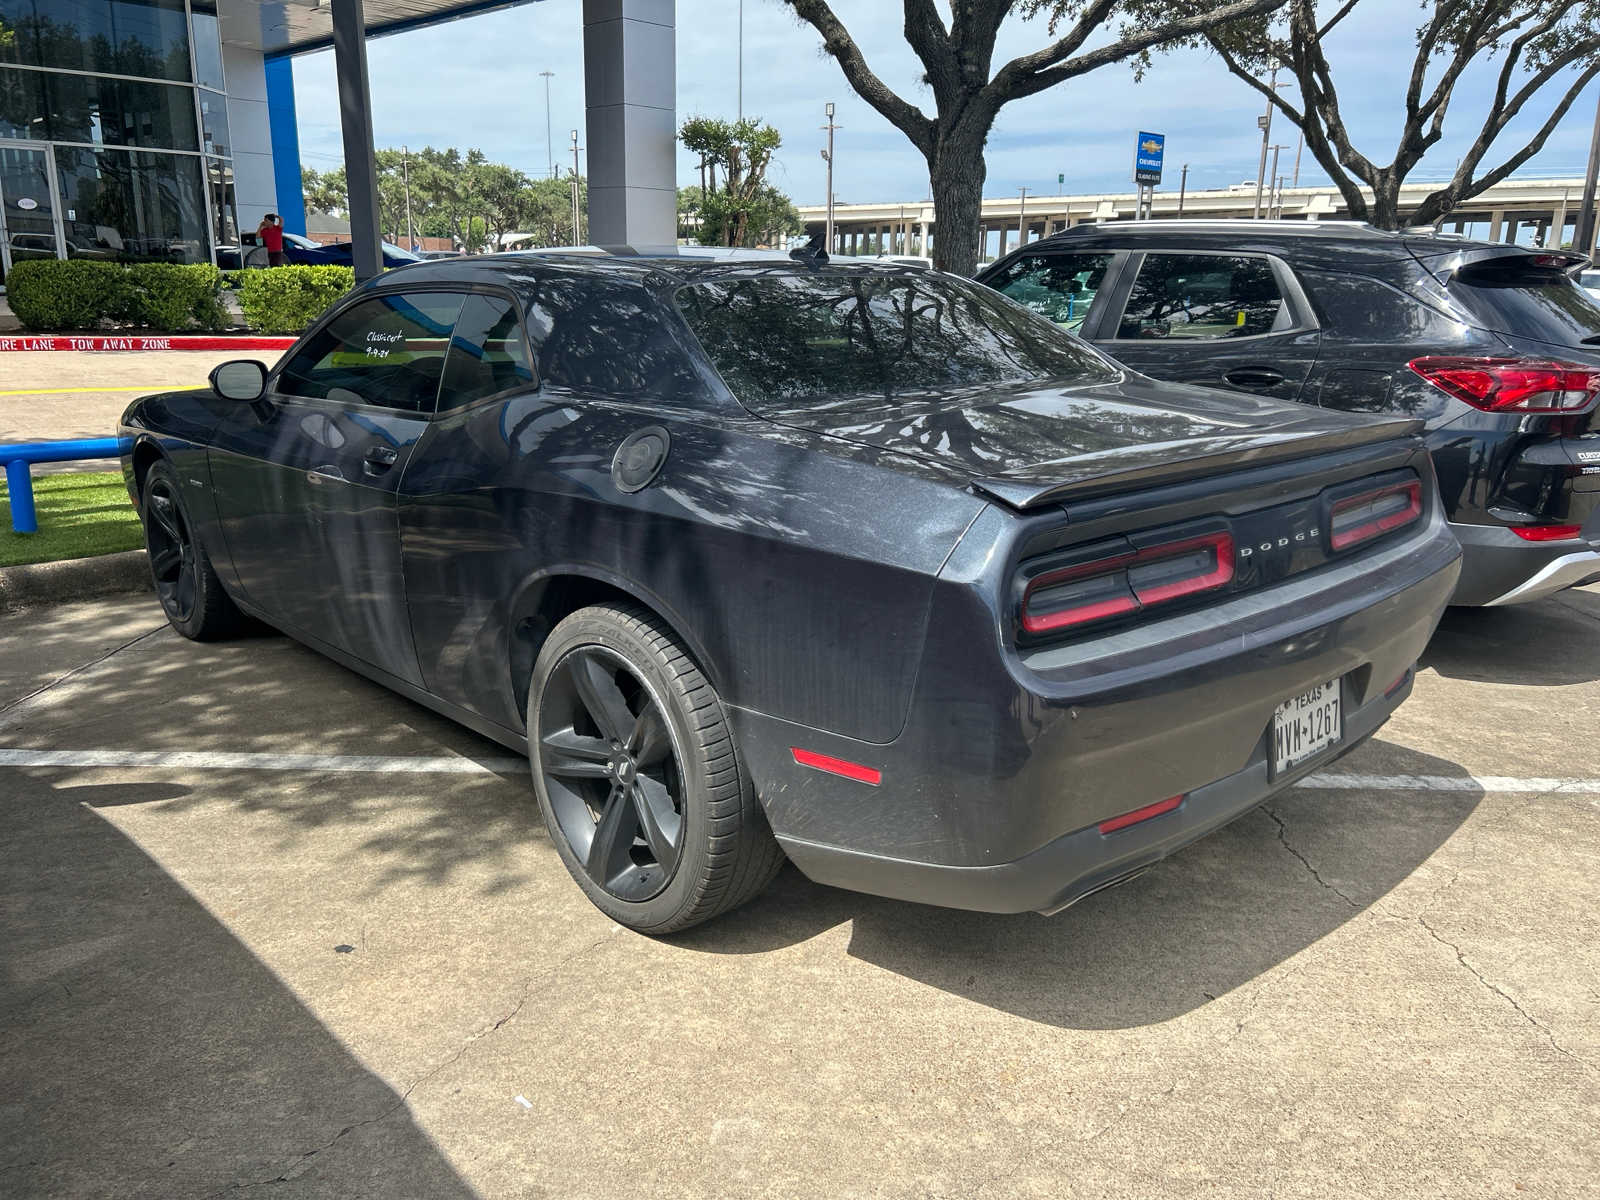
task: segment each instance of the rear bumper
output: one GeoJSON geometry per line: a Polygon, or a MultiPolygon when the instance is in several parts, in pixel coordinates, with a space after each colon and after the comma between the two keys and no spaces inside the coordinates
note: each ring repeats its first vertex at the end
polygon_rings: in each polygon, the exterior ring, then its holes
{"type": "Polygon", "coordinates": [[[971,588],[938,588],[927,649],[906,725],[893,742],[870,744],[744,710],[729,710],[742,752],[775,835],[801,871],[819,882],[914,901],[992,912],[1053,911],[1137,871],[1268,799],[1373,734],[1410,690],[1411,672],[1455,589],[1461,552],[1437,513],[1425,531],[1360,561],[1199,611],[1004,661],[1004,669],[979,669],[978,656],[960,651],[994,635],[993,614],[971,588]],[[1344,737],[1321,758],[1271,778],[1269,764],[1274,709],[1285,699],[1331,679],[1342,680],[1344,737]],[[1108,835],[1098,829],[1107,819],[1181,794],[1180,808],[1108,835]],[[795,748],[867,767],[868,783],[800,765],[795,748]]]}
{"type": "Polygon", "coordinates": [[[1451,527],[1464,549],[1462,576],[1450,603],[1461,606],[1498,606],[1528,603],[1600,575],[1600,528],[1600,522],[1592,517],[1581,538],[1549,543],[1527,542],[1504,526],[1455,525],[1451,527]]]}
{"type": "Polygon", "coordinates": [[[1273,779],[1265,756],[1231,775],[1191,791],[1176,810],[1108,834],[1093,826],[1060,837],[1018,860],[990,866],[950,866],[865,854],[790,837],[778,837],[787,855],[804,874],[818,883],[914,902],[993,913],[1056,912],[1093,893],[1121,882],[1262,804],[1307,775],[1328,766],[1374,733],[1412,690],[1413,673],[1407,672],[1403,685],[1346,715],[1344,739],[1327,753],[1273,779]]]}

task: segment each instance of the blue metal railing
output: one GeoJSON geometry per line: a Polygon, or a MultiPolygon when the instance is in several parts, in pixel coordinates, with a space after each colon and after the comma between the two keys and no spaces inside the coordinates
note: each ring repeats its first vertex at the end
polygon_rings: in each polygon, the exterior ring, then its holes
{"type": "Polygon", "coordinates": [[[122,446],[119,438],[92,438],[86,439],[23,443],[0,443],[0,463],[5,469],[14,532],[32,534],[38,531],[31,473],[31,464],[120,457],[122,446]]]}

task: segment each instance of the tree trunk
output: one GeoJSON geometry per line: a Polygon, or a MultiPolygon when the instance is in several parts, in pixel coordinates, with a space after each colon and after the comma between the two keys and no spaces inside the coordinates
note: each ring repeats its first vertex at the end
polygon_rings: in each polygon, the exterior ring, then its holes
{"type": "Polygon", "coordinates": [[[982,134],[975,136],[947,135],[941,139],[929,164],[935,219],[932,255],[936,269],[968,277],[975,273],[981,248],[979,223],[986,168],[983,151],[986,138],[982,134]]]}
{"type": "Polygon", "coordinates": [[[1385,169],[1373,183],[1373,199],[1369,221],[1378,228],[1392,231],[1400,228],[1399,198],[1401,179],[1385,169]]]}

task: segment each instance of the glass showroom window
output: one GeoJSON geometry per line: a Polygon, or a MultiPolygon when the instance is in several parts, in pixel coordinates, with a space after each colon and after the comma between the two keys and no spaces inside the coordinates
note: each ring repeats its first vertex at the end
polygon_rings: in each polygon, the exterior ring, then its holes
{"type": "Polygon", "coordinates": [[[212,216],[212,240],[214,245],[236,247],[240,244],[232,164],[228,160],[209,158],[205,160],[212,216]]]}
{"type": "Polygon", "coordinates": [[[220,93],[199,88],[198,92],[204,148],[205,153],[222,156],[231,156],[231,140],[229,135],[226,97],[220,93]]]}
{"type": "Polygon", "coordinates": [[[189,82],[191,78],[189,40],[183,0],[111,0],[65,5],[56,0],[0,0],[0,29],[12,36],[0,36],[0,63],[124,75],[189,82]]]}
{"type": "Polygon", "coordinates": [[[149,260],[188,263],[209,261],[210,256],[201,162],[199,156],[56,146],[55,151],[68,256],[129,261],[149,260]]]}
{"type": "Polygon", "coordinates": [[[219,90],[225,90],[218,16],[214,5],[197,3],[191,6],[195,69],[195,81],[199,86],[219,90]]]}
{"type": "Polygon", "coordinates": [[[186,86],[45,71],[0,69],[0,95],[5,98],[0,111],[0,136],[82,143],[196,151],[200,148],[194,108],[194,90],[186,86]]]}

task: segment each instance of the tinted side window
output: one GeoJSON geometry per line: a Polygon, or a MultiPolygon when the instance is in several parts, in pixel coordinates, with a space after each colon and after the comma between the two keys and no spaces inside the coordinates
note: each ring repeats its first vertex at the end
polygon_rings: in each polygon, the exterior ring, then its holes
{"type": "Polygon", "coordinates": [[[456,293],[404,293],[377,298],[353,305],[324,326],[283,369],[276,382],[277,390],[288,395],[374,405],[415,413],[433,413],[450,336],[464,298],[456,293]]]}
{"type": "Polygon", "coordinates": [[[1113,260],[1111,253],[1080,254],[1026,255],[1015,260],[1002,272],[988,281],[990,286],[1071,332],[1079,332],[1089,314],[1113,260]]]}
{"type": "Polygon", "coordinates": [[[1290,317],[1269,261],[1254,256],[1198,255],[1147,253],[1134,283],[1118,329],[1118,338],[1166,338],[1211,339],[1257,335],[1289,327],[1290,317]]]}
{"type": "Polygon", "coordinates": [[[1458,335],[1455,322],[1384,282],[1367,276],[1301,271],[1297,275],[1326,320],[1323,337],[1337,339],[1342,338],[1372,342],[1402,342],[1424,340],[1455,341],[1458,335]]]}
{"type": "Polygon", "coordinates": [[[704,387],[673,330],[664,319],[655,299],[642,288],[581,276],[550,276],[541,280],[527,307],[527,326],[536,349],[539,378],[546,383],[594,396],[692,404],[704,387]]]}
{"type": "Polygon", "coordinates": [[[473,294],[464,300],[450,343],[439,401],[440,411],[463,406],[482,398],[533,384],[533,374],[519,314],[508,298],[473,294]]]}

